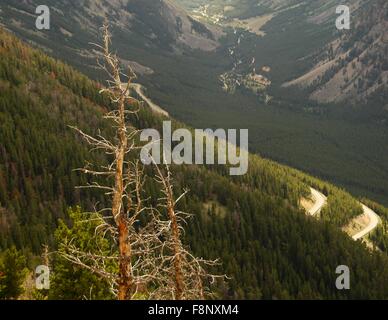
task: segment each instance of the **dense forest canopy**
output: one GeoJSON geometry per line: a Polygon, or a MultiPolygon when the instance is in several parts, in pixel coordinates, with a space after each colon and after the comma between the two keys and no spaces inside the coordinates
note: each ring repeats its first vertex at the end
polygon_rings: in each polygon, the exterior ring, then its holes
{"type": "MultiPolygon", "coordinates": [[[[316,53],[327,53],[326,45],[337,38],[339,34],[334,24],[336,1],[265,0],[261,1],[245,0],[214,0],[218,12],[227,4],[237,4],[234,11],[228,11],[227,16],[244,19],[253,16],[258,19],[277,13],[262,27],[265,37],[238,28],[236,35],[233,28],[226,28],[216,51],[209,52],[176,46],[176,27],[174,19],[166,19],[162,3],[177,3],[203,5],[206,1],[199,0],[123,1],[79,1],[70,3],[66,0],[51,1],[51,32],[35,31],[35,8],[41,3],[37,0],[24,1],[4,0],[0,3],[0,22],[20,38],[41,48],[51,55],[71,65],[94,79],[104,80],[102,73],[95,65],[95,54],[89,42],[98,43],[99,28],[105,18],[111,21],[115,49],[124,62],[136,66],[140,82],[147,87],[147,95],[176,118],[196,128],[234,128],[242,126],[250,131],[250,150],[273,160],[299,169],[343,187],[358,196],[366,196],[387,206],[388,180],[387,149],[379,147],[386,144],[387,129],[386,92],[379,90],[372,94],[368,105],[341,103],[328,105],[306,100],[309,96],[295,88],[281,88],[283,83],[299,77],[316,65],[316,53]],[[271,71],[268,75],[272,83],[268,93],[273,98],[268,106],[252,92],[236,92],[233,96],[223,91],[219,76],[232,68],[235,61],[241,58],[245,71],[252,72],[251,61],[255,58],[257,70],[263,66],[271,66],[271,71]],[[241,41],[237,56],[231,57],[228,50],[235,47],[241,35],[241,41]]],[[[181,18],[189,13],[181,8],[166,16],[181,18]]],[[[383,70],[383,59],[374,59],[372,55],[368,62],[378,62],[377,70],[383,70]]],[[[352,10],[361,3],[357,0],[348,0],[352,10]]],[[[384,57],[381,46],[374,46],[379,56],[384,57]]],[[[371,79],[375,79],[376,71],[370,70],[371,79]]],[[[206,28],[213,30],[206,21],[201,21],[206,28]]],[[[356,12],[353,20],[362,21],[356,12]]],[[[361,1],[380,4],[385,1],[361,1]]],[[[385,33],[381,31],[376,33],[383,37],[385,33]]],[[[353,81],[348,81],[349,87],[353,87],[353,81]]]]}
{"type": "MultiPolygon", "coordinates": [[[[218,270],[232,278],[226,283],[220,283],[216,289],[217,297],[278,299],[283,298],[388,298],[388,258],[383,254],[369,251],[363,244],[354,242],[338,228],[359,214],[359,205],[349,194],[331,185],[295,170],[252,155],[248,175],[236,178],[229,177],[227,168],[220,166],[173,166],[174,182],[177,191],[190,187],[189,196],[182,201],[180,209],[195,214],[188,226],[185,241],[197,255],[212,259],[219,258],[222,262],[218,270]],[[306,215],[299,205],[300,199],[309,195],[309,186],[314,186],[329,196],[328,221],[319,221],[306,215]],[[352,273],[352,290],[344,292],[335,289],[336,267],[342,264],[348,265],[352,273]]],[[[42,250],[42,245],[47,243],[53,251],[59,243],[54,234],[61,218],[71,229],[72,221],[67,213],[69,207],[79,205],[82,210],[89,210],[95,203],[104,201],[100,193],[78,191],[74,186],[88,182],[74,170],[89,161],[105,163],[104,155],[89,152],[87,148],[68,126],[75,125],[90,133],[95,133],[99,128],[109,135],[110,129],[102,123],[101,114],[110,107],[109,101],[98,93],[101,86],[61,62],[27,46],[6,31],[0,30],[0,89],[0,140],[0,247],[4,250],[14,245],[35,261],[42,250]]],[[[131,123],[138,128],[160,128],[162,119],[146,108],[131,123]]],[[[73,296],[65,296],[61,286],[69,284],[58,282],[55,298],[73,298],[89,294],[89,288],[81,286],[73,296]]],[[[151,183],[148,192],[156,199],[159,193],[151,183]]],[[[174,121],[176,127],[183,125],[174,121]]]]}

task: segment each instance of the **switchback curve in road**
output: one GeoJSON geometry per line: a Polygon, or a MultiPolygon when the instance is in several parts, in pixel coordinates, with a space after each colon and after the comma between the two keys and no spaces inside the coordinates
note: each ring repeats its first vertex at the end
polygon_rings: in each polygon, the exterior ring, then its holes
{"type": "MultiPolygon", "coordinates": [[[[378,215],[371,209],[364,205],[365,204],[360,203],[361,207],[362,205],[363,212],[369,219],[369,224],[362,230],[356,234],[352,236],[353,240],[357,241],[370,233],[378,226],[380,219],[378,215]]],[[[307,212],[312,216],[314,216],[321,212],[322,208],[327,204],[327,197],[320,192],[310,187],[311,191],[312,199],[314,201],[314,205],[307,212]]]]}
{"type": "Polygon", "coordinates": [[[314,216],[320,213],[323,207],[326,205],[327,201],[327,197],[320,192],[312,188],[310,188],[311,190],[312,199],[314,203],[314,204],[308,211],[308,213],[312,216],[314,216]]]}
{"type": "MultiPolygon", "coordinates": [[[[378,215],[371,209],[364,205],[365,204],[360,203],[363,209],[364,214],[368,216],[370,222],[365,228],[356,234],[352,236],[353,240],[357,241],[372,232],[378,225],[380,220],[378,215]]],[[[310,188],[313,202],[314,202],[313,206],[307,211],[311,216],[315,216],[320,213],[322,209],[327,203],[327,197],[317,190],[313,188],[310,188]]],[[[144,94],[142,85],[137,83],[132,83],[131,87],[149,106],[153,111],[164,116],[169,117],[169,113],[156,104],[149,98],[144,94]]]]}
{"type": "Polygon", "coordinates": [[[363,209],[364,214],[368,216],[370,222],[369,223],[365,228],[356,234],[351,237],[356,241],[362,238],[373,231],[378,225],[380,220],[378,215],[372,210],[363,204],[361,204],[363,209]]]}

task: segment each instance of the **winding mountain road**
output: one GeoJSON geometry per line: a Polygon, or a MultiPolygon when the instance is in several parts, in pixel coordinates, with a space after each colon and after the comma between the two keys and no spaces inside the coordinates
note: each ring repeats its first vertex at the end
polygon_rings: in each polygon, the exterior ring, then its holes
{"type": "MultiPolygon", "coordinates": [[[[366,206],[364,204],[360,203],[363,209],[364,214],[369,218],[369,224],[362,230],[356,234],[352,236],[352,239],[356,241],[360,239],[372,232],[378,225],[380,220],[378,215],[372,210],[366,206]]],[[[309,215],[314,216],[321,212],[322,208],[327,204],[327,197],[315,189],[311,188],[311,193],[314,204],[308,211],[309,215]]]]}
{"type": "Polygon", "coordinates": [[[367,227],[366,227],[358,233],[352,236],[352,238],[356,241],[362,238],[374,230],[378,225],[380,220],[379,217],[374,211],[362,204],[361,204],[365,215],[367,215],[370,221],[367,227]]]}
{"type": "Polygon", "coordinates": [[[147,103],[150,108],[155,112],[164,116],[169,117],[169,113],[156,104],[152,102],[152,100],[145,95],[143,91],[143,86],[140,84],[136,83],[132,83],[131,85],[131,89],[135,90],[136,93],[140,96],[143,101],[147,103]]]}
{"type": "MultiPolygon", "coordinates": [[[[369,218],[369,224],[362,230],[356,234],[351,237],[356,241],[361,239],[370,233],[379,225],[380,219],[378,215],[372,210],[366,206],[364,204],[360,203],[363,209],[364,214],[369,218]]],[[[313,202],[313,206],[307,211],[311,216],[315,216],[320,213],[322,209],[327,203],[327,197],[317,190],[313,188],[310,188],[313,202]]],[[[169,117],[169,113],[156,104],[149,98],[144,94],[142,85],[137,83],[132,83],[131,88],[139,95],[142,100],[146,102],[151,109],[155,112],[164,116],[169,117]]]]}
{"type": "Polygon", "coordinates": [[[320,213],[322,209],[327,203],[327,197],[318,191],[312,188],[310,188],[311,190],[312,199],[314,203],[314,204],[308,211],[308,213],[312,216],[314,216],[320,213]]]}

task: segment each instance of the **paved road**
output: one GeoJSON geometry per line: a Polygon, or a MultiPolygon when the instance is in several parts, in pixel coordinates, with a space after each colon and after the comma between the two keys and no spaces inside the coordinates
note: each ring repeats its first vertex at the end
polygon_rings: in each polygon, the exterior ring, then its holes
{"type": "Polygon", "coordinates": [[[380,220],[379,221],[379,217],[374,211],[362,204],[361,204],[363,208],[364,214],[366,214],[369,218],[370,222],[369,222],[368,226],[358,233],[352,237],[354,240],[358,240],[362,238],[374,230],[378,225],[380,220]]]}
{"type": "MultiPolygon", "coordinates": [[[[369,217],[370,223],[362,231],[351,237],[355,240],[359,240],[374,230],[378,225],[380,220],[378,215],[372,210],[361,203],[364,213],[369,217]]],[[[307,211],[312,217],[320,213],[322,209],[327,203],[327,197],[320,192],[312,188],[311,188],[312,200],[314,201],[314,205],[307,211]]],[[[163,109],[159,106],[154,103],[145,95],[143,91],[143,87],[141,84],[133,83],[131,86],[141,98],[141,99],[145,101],[153,111],[159,114],[169,117],[168,112],[163,109]]]]}
{"type": "MultiPolygon", "coordinates": [[[[359,240],[373,231],[378,225],[380,220],[378,215],[372,210],[366,206],[364,204],[360,203],[363,209],[364,214],[367,215],[370,221],[368,225],[362,230],[353,236],[352,237],[355,241],[359,240]]],[[[313,207],[308,210],[308,213],[313,216],[319,213],[327,202],[327,198],[321,193],[315,189],[311,188],[311,192],[314,203],[313,207]]]]}
{"type": "Polygon", "coordinates": [[[327,202],[327,197],[318,191],[312,188],[309,189],[311,189],[312,199],[314,203],[314,205],[308,211],[308,213],[312,216],[314,216],[318,214],[326,204],[327,202]]]}
{"type": "Polygon", "coordinates": [[[143,91],[143,87],[141,84],[133,83],[131,84],[131,88],[135,90],[137,94],[141,97],[142,100],[146,102],[153,111],[164,116],[169,117],[169,113],[156,104],[151,101],[153,100],[150,99],[145,95],[143,91]]]}

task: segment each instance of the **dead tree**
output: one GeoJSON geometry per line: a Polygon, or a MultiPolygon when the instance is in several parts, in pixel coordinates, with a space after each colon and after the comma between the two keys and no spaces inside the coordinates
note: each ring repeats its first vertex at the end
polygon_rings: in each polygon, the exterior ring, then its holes
{"type": "Polygon", "coordinates": [[[95,232],[114,241],[117,247],[108,253],[99,250],[98,245],[95,252],[82,252],[70,238],[62,246],[61,254],[65,259],[94,273],[110,282],[112,292],[121,300],[135,299],[139,296],[148,298],[161,299],[204,299],[206,290],[203,285],[203,279],[213,281],[217,276],[209,275],[205,270],[205,266],[213,266],[216,261],[208,261],[194,257],[182,244],[183,223],[186,215],[176,210],[176,205],[184,195],[175,200],[171,180],[171,173],[168,167],[163,171],[156,165],[156,179],[161,187],[161,192],[164,196],[160,200],[160,208],[154,208],[148,205],[149,200],[144,193],[145,170],[136,159],[138,150],[142,147],[135,141],[139,131],[128,124],[127,117],[131,114],[137,114],[141,105],[139,101],[130,96],[131,84],[135,76],[130,67],[127,84],[123,84],[121,80],[124,75],[120,72],[120,62],[117,56],[110,52],[111,37],[107,24],[103,28],[103,46],[97,45],[102,52],[103,62],[98,65],[109,74],[108,86],[99,93],[109,96],[115,109],[107,113],[104,118],[114,123],[115,137],[111,139],[105,138],[101,133],[96,137],[87,134],[77,128],[73,128],[96,150],[102,151],[111,159],[109,164],[96,169],[90,164],[78,170],[99,179],[81,188],[95,188],[103,191],[109,200],[109,207],[92,212],[90,218],[98,223],[95,232]],[[117,264],[117,272],[112,271],[107,265],[117,264]],[[105,183],[97,182],[102,179],[105,183]],[[163,211],[168,212],[166,217],[163,211]],[[138,222],[141,217],[142,223],[138,222]]]}
{"type": "Polygon", "coordinates": [[[134,225],[141,213],[148,209],[143,207],[143,202],[141,198],[142,172],[139,168],[138,163],[128,160],[128,156],[136,151],[134,140],[139,131],[127,124],[127,116],[138,112],[141,103],[130,96],[131,81],[136,77],[130,67],[127,83],[122,84],[122,74],[118,57],[110,52],[111,37],[107,25],[103,26],[103,46],[96,45],[102,52],[103,62],[98,62],[99,66],[109,75],[108,86],[99,93],[109,96],[112,103],[116,108],[105,115],[104,118],[113,121],[116,134],[112,141],[100,135],[95,138],[74,127],[88,143],[98,150],[102,150],[113,159],[109,165],[96,170],[88,166],[79,170],[93,176],[103,176],[109,184],[104,186],[96,182],[83,187],[103,190],[110,199],[111,206],[98,211],[102,220],[99,230],[105,232],[109,231],[112,237],[117,243],[118,253],[116,257],[118,264],[118,275],[112,275],[103,269],[104,262],[108,257],[90,254],[85,255],[70,245],[66,258],[110,280],[113,287],[117,286],[117,296],[119,300],[132,299],[137,290],[139,284],[135,275],[134,262],[137,269],[141,265],[137,250],[143,246],[150,246],[143,242],[144,238],[150,241],[157,239],[155,231],[152,237],[144,235],[139,239],[141,232],[134,229],[134,225]],[[89,264],[83,263],[81,257],[89,261],[89,264]]]}
{"type": "MultiPolygon", "coordinates": [[[[209,273],[207,270],[220,264],[217,260],[206,260],[195,256],[182,244],[182,236],[184,233],[183,225],[187,223],[187,219],[192,216],[177,209],[178,202],[185,197],[188,191],[184,191],[177,199],[174,195],[171,170],[167,164],[163,171],[159,166],[155,165],[156,173],[155,179],[161,186],[161,190],[163,195],[159,200],[159,206],[165,211],[167,218],[160,230],[165,239],[162,247],[159,275],[160,284],[152,295],[157,299],[189,300],[200,299],[204,299],[211,294],[210,288],[206,287],[203,283],[213,284],[216,279],[226,280],[226,275],[217,275],[209,273]]],[[[159,223],[163,224],[163,220],[159,220],[159,223]]]]}

